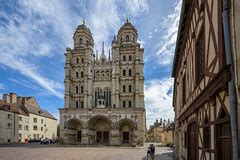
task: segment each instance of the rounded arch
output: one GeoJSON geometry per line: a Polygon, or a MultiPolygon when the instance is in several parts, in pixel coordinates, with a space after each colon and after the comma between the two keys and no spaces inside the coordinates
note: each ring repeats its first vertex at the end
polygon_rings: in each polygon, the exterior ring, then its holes
{"type": "Polygon", "coordinates": [[[109,142],[110,133],[111,129],[111,124],[112,124],[111,120],[107,117],[103,115],[96,115],[90,119],[88,123],[89,129],[90,131],[91,129],[92,136],[91,134],[90,142],[93,143],[108,144],[109,142]]]}
{"type": "Polygon", "coordinates": [[[136,123],[131,120],[127,118],[126,118],[124,119],[123,119],[119,121],[118,122],[117,124],[119,132],[120,132],[120,137],[122,145],[123,144],[130,144],[130,146],[133,142],[134,133],[134,129],[136,125],[134,124],[136,123]]]}
{"type": "Polygon", "coordinates": [[[102,122],[108,124],[110,127],[112,122],[108,117],[107,117],[103,115],[97,115],[93,117],[88,121],[88,125],[90,129],[95,129],[96,124],[100,122],[102,122]]]}
{"type": "Polygon", "coordinates": [[[123,119],[117,122],[118,129],[121,130],[125,125],[129,126],[130,129],[133,130],[135,126],[135,125],[134,121],[130,120],[132,119],[126,118],[124,119],[123,119]]]}
{"type": "Polygon", "coordinates": [[[65,127],[68,127],[70,125],[78,125],[82,126],[83,124],[84,123],[80,120],[76,118],[72,118],[72,119],[67,120],[65,124],[65,127]]]}
{"type": "Polygon", "coordinates": [[[65,125],[65,132],[67,135],[67,139],[68,143],[73,144],[77,143],[81,143],[82,138],[82,134],[83,122],[76,118],[75,118],[68,120],[65,125]]]}

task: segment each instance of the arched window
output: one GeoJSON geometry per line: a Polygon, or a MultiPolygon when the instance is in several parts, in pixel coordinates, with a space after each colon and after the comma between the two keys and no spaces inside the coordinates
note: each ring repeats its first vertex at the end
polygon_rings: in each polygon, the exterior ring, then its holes
{"type": "Polygon", "coordinates": [[[120,43],[122,43],[122,38],[120,38],[120,43]]]}
{"type": "Polygon", "coordinates": [[[77,71],[76,74],[76,78],[80,77],[79,76],[77,71]]]}
{"type": "Polygon", "coordinates": [[[133,56],[129,55],[129,61],[132,61],[132,57],[133,56]]]}
{"type": "Polygon", "coordinates": [[[83,93],[83,86],[81,86],[81,93],[83,93]]]}
{"type": "Polygon", "coordinates": [[[84,58],[81,59],[82,63],[84,63],[84,58]]]}
{"type": "Polygon", "coordinates": [[[126,40],[128,43],[129,39],[129,35],[126,35],[126,40]]]}
{"type": "Polygon", "coordinates": [[[129,76],[132,76],[132,71],[133,70],[129,69],[129,76]]]}
{"type": "Polygon", "coordinates": [[[123,92],[126,92],[126,88],[124,84],[123,87],[123,92]]]}
{"type": "Polygon", "coordinates": [[[81,77],[82,79],[84,75],[82,71],[81,73],[81,77]]]}
{"type": "Polygon", "coordinates": [[[126,76],[126,70],[124,68],[123,72],[123,76],[126,76]]]}
{"type": "Polygon", "coordinates": [[[85,102],[81,101],[81,108],[84,108],[84,103],[85,102]]]}
{"type": "Polygon", "coordinates": [[[132,88],[130,84],[129,87],[129,92],[132,92],[132,88]]]}
{"type": "Polygon", "coordinates": [[[82,38],[80,38],[79,40],[80,46],[82,43],[82,38]]]}
{"type": "Polygon", "coordinates": [[[124,100],[123,102],[123,108],[127,107],[126,106],[126,102],[124,100]]]}
{"type": "Polygon", "coordinates": [[[126,61],[126,56],[124,54],[123,59],[123,61],[126,61]]]}
{"type": "Polygon", "coordinates": [[[78,65],[79,61],[79,58],[76,58],[76,62],[78,65]]]}
{"type": "Polygon", "coordinates": [[[76,108],[78,108],[78,101],[75,102],[76,108]]]}
{"type": "Polygon", "coordinates": [[[89,42],[87,39],[86,44],[88,47],[89,42]]]}
{"type": "Polygon", "coordinates": [[[128,103],[128,107],[132,107],[132,104],[130,100],[128,103]]]}
{"type": "Polygon", "coordinates": [[[135,38],[133,36],[133,42],[135,42],[135,38]]]}
{"type": "Polygon", "coordinates": [[[78,87],[77,85],[75,91],[76,89],[76,93],[78,93],[78,87]]]}

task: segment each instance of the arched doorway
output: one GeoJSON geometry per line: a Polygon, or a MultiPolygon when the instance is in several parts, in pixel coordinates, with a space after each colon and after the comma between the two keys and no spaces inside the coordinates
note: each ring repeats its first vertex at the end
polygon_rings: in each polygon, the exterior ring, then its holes
{"type": "Polygon", "coordinates": [[[122,144],[126,144],[131,145],[133,141],[133,136],[134,122],[132,120],[128,119],[122,119],[124,120],[120,120],[118,123],[119,130],[120,134],[120,139],[122,144]]]}
{"type": "Polygon", "coordinates": [[[77,143],[81,143],[82,137],[82,126],[80,121],[76,119],[71,119],[67,121],[65,130],[66,130],[67,135],[67,139],[68,143],[73,143],[71,144],[75,143],[73,144],[77,143]]]}
{"type": "Polygon", "coordinates": [[[94,117],[89,120],[89,129],[91,134],[89,135],[90,141],[95,143],[96,144],[102,144],[106,145],[109,144],[109,140],[111,127],[111,122],[107,117],[100,115],[94,117]]]}

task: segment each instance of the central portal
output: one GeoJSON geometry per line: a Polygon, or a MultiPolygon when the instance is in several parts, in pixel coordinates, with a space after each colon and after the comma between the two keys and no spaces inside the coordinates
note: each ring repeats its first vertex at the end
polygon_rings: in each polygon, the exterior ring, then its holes
{"type": "Polygon", "coordinates": [[[111,123],[109,119],[106,118],[108,117],[100,116],[96,116],[92,118],[89,123],[89,129],[93,132],[91,133],[96,133],[93,136],[92,142],[98,144],[108,145],[109,143],[109,135],[111,127],[110,128],[111,124],[111,123]]]}

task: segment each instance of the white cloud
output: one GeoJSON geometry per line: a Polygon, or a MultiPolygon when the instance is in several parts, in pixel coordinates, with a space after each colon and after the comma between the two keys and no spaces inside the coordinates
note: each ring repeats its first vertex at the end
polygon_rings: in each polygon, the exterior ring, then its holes
{"type": "Polygon", "coordinates": [[[52,95],[57,96],[55,97],[63,98],[63,92],[62,94],[63,86],[63,85],[58,82],[53,81],[39,75],[37,71],[27,62],[22,59],[16,59],[9,55],[10,56],[6,56],[6,55],[2,57],[1,56],[0,63],[3,64],[8,67],[10,68],[18,71],[22,74],[29,78],[31,78],[34,82],[38,84],[42,87],[52,95]]]}
{"type": "MultiPolygon", "coordinates": [[[[17,71],[23,75],[29,78],[52,95],[63,98],[63,84],[48,78],[48,76],[44,76],[39,73],[43,72],[39,62],[31,60],[46,59],[60,53],[63,58],[63,48],[68,46],[72,48],[73,44],[72,37],[75,29],[79,23],[83,18],[77,14],[80,13],[72,11],[68,4],[63,1],[50,0],[48,1],[43,0],[33,1],[24,0],[16,5],[13,2],[9,1],[12,10],[17,10],[14,12],[0,11],[1,17],[7,22],[0,26],[0,45],[1,43],[0,52],[0,64],[17,71]],[[61,48],[62,52],[55,52],[61,48]]],[[[89,1],[90,5],[84,4],[88,1],[80,2],[78,7],[82,9],[87,15],[89,20],[87,23],[94,36],[95,45],[95,49],[100,49],[101,43],[103,40],[109,43],[106,48],[110,48],[110,43],[113,37],[113,34],[117,32],[117,30],[121,24],[121,20],[123,16],[122,10],[119,10],[118,5],[124,6],[125,11],[129,11],[125,15],[133,18],[138,16],[143,12],[148,10],[148,4],[146,0],[134,0],[130,1],[124,0],[120,1],[105,0],[89,1]]]]}
{"type": "Polygon", "coordinates": [[[146,0],[125,0],[125,5],[128,11],[128,15],[129,14],[135,17],[136,17],[141,13],[145,11],[148,11],[149,7],[149,6],[146,0]]]}
{"type": "Polygon", "coordinates": [[[5,85],[1,83],[0,84],[0,88],[1,90],[5,90],[5,85]]]}
{"type": "MultiPolygon", "coordinates": [[[[110,42],[117,30],[120,24],[120,18],[118,14],[116,2],[111,0],[102,0],[104,1],[99,0],[95,2],[92,2],[95,4],[91,4],[93,12],[90,11],[89,14],[89,21],[90,29],[93,34],[93,36],[95,44],[95,49],[101,50],[102,41],[108,41],[110,42]]],[[[105,46],[107,48],[109,48],[110,44],[107,44],[107,47],[105,46]]]]}
{"type": "Polygon", "coordinates": [[[161,36],[161,38],[159,44],[158,43],[159,48],[156,54],[157,59],[159,64],[164,65],[171,64],[172,62],[175,48],[175,44],[177,36],[178,27],[180,15],[182,0],[177,0],[177,2],[173,5],[175,6],[173,10],[166,18],[165,17],[161,23],[161,32],[158,33],[163,33],[161,36]]]}
{"type": "Polygon", "coordinates": [[[157,118],[159,120],[160,118],[173,120],[174,118],[174,114],[172,106],[172,100],[173,94],[172,96],[173,83],[173,79],[171,78],[164,78],[166,79],[158,80],[150,80],[145,82],[145,103],[147,122],[147,127],[148,127],[154,123],[157,118]]]}
{"type": "MultiPolygon", "coordinates": [[[[130,0],[132,1],[126,0],[119,1],[107,0],[99,0],[95,1],[91,1],[91,9],[88,15],[89,22],[87,22],[87,25],[89,25],[91,31],[92,31],[95,44],[95,50],[97,50],[101,51],[102,40],[109,43],[105,43],[105,48],[111,48],[111,42],[113,38],[114,34],[117,34],[117,31],[122,24],[123,26],[122,19],[122,18],[129,17],[133,18],[137,17],[142,13],[146,11],[148,11],[148,4],[146,0],[130,0]],[[126,13],[124,13],[117,7],[120,5],[124,6],[124,11],[126,11],[126,13]],[[91,11],[93,10],[94,12],[91,11]]],[[[128,19],[132,22],[134,20],[130,19],[128,19]]]]}
{"type": "MultiPolygon", "coordinates": [[[[50,79],[40,74],[41,67],[37,65],[37,61],[32,61],[31,57],[36,59],[44,57],[50,57],[57,53],[62,53],[60,52],[53,52],[53,49],[58,49],[63,46],[73,45],[72,40],[73,28],[75,28],[74,23],[76,21],[71,21],[70,17],[74,18],[76,15],[70,15],[65,4],[58,1],[46,1],[42,0],[36,1],[31,1],[23,0],[18,6],[9,1],[9,6],[14,7],[13,9],[17,11],[8,13],[4,10],[0,11],[1,16],[5,21],[4,25],[0,25],[0,45],[1,43],[0,52],[0,64],[8,67],[15,70],[29,78],[39,85],[50,94],[58,97],[63,99],[63,84],[50,79]],[[54,40],[53,39],[53,35],[55,35],[54,40]]],[[[63,52],[62,55],[63,58],[63,52]]]]}

